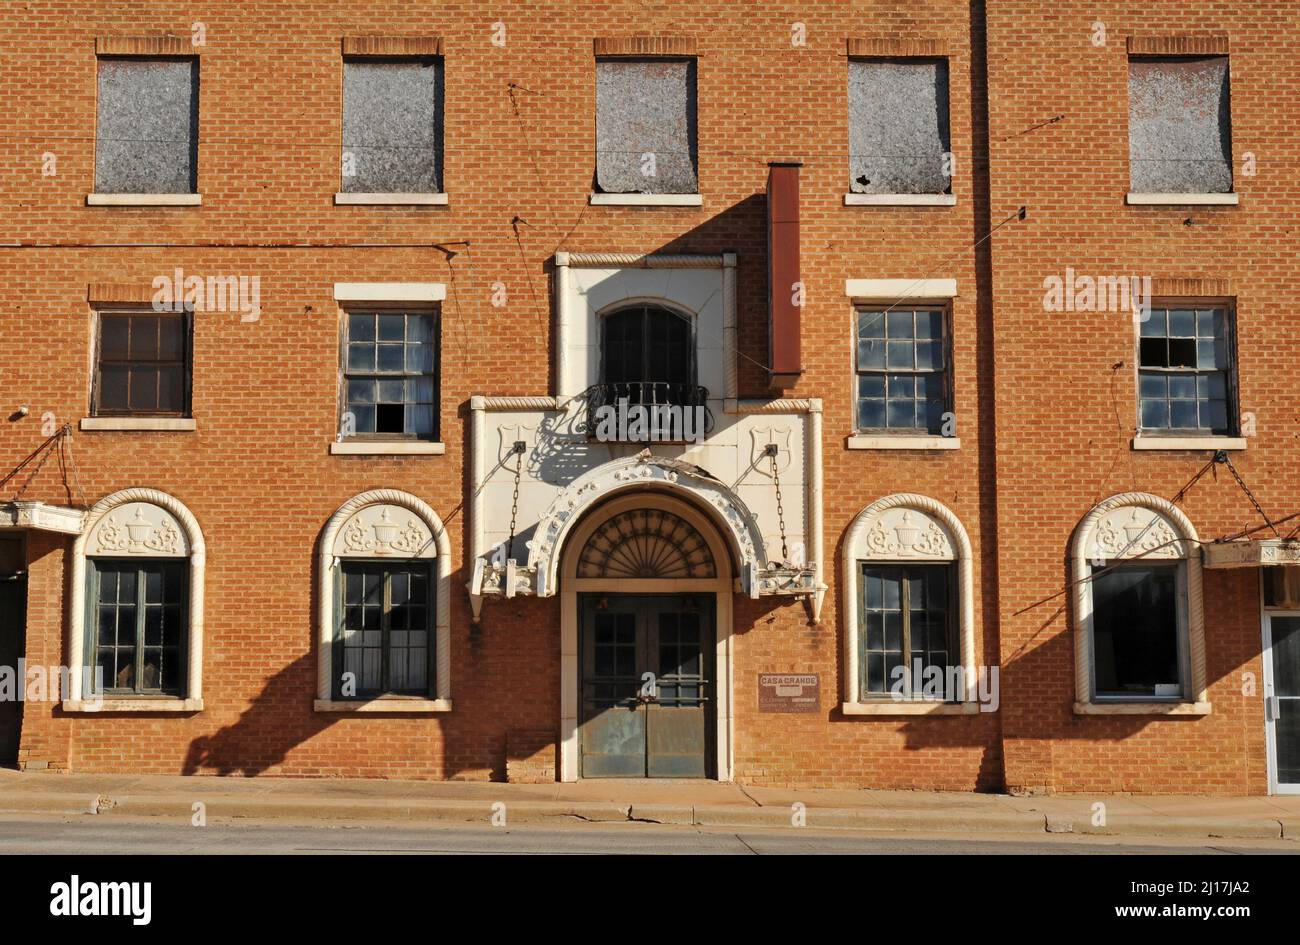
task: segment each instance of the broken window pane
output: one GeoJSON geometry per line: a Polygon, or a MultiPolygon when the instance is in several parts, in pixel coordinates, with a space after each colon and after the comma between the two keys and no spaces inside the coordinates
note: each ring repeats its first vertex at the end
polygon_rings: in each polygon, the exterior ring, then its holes
{"type": "Polygon", "coordinates": [[[1131,190],[1136,193],[1224,193],[1232,191],[1230,111],[1228,57],[1135,58],[1129,62],[1129,115],[1131,190]]]}
{"type": "Polygon", "coordinates": [[[344,62],[342,191],[360,193],[441,193],[443,133],[443,66],[439,59],[351,59],[344,62]]]}
{"type": "Polygon", "coordinates": [[[602,193],[697,194],[696,69],[694,60],[662,60],[613,59],[596,61],[597,86],[596,90],[597,184],[602,193]]]}
{"type": "Polygon", "coordinates": [[[849,134],[851,191],[855,193],[890,194],[933,194],[949,192],[951,168],[944,158],[950,150],[947,60],[908,59],[904,60],[850,60],[849,65],[849,134]]]}
{"type": "Polygon", "coordinates": [[[95,189],[100,193],[194,193],[196,188],[198,125],[198,63],[196,59],[100,58],[98,62],[98,96],[95,189]]]}

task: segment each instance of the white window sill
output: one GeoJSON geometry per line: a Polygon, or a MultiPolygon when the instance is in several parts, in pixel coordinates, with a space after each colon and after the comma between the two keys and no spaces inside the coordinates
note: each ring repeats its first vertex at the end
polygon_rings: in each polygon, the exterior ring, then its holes
{"type": "Polygon", "coordinates": [[[1206,716],[1211,714],[1211,703],[1206,702],[1189,703],[1185,702],[1085,703],[1076,702],[1072,708],[1075,715],[1088,715],[1107,716],[1132,715],[1206,716]]]}
{"type": "Polygon", "coordinates": [[[908,299],[912,300],[945,299],[957,297],[957,284],[955,279],[922,278],[918,279],[847,279],[845,283],[845,295],[857,301],[874,301],[892,303],[908,299]]]}
{"type": "Polygon", "coordinates": [[[1211,193],[1207,194],[1187,193],[1141,193],[1129,192],[1126,196],[1126,204],[1132,205],[1182,206],[1195,205],[1239,205],[1239,193],[1211,193]]]}
{"type": "Polygon", "coordinates": [[[87,195],[86,200],[88,206],[200,206],[202,202],[202,194],[138,194],[92,193],[87,195]]]}
{"type": "Polygon", "coordinates": [[[1220,436],[1193,437],[1134,436],[1131,442],[1132,449],[1138,451],[1181,450],[1244,450],[1248,448],[1245,438],[1220,436]]]}
{"type": "Polygon", "coordinates": [[[165,432],[191,432],[196,430],[196,420],[192,418],[152,417],[89,417],[81,419],[79,426],[82,431],[142,431],[165,432]]]}
{"type": "Polygon", "coordinates": [[[589,200],[590,205],[599,206],[689,207],[702,206],[702,194],[631,194],[591,193],[589,200]]]}
{"type": "Polygon", "coordinates": [[[960,448],[961,444],[960,438],[928,435],[862,435],[856,434],[846,437],[846,448],[853,450],[955,450],[960,448]]]}
{"type": "Polygon", "coordinates": [[[203,699],[175,698],[106,698],[98,701],[88,700],[63,700],[62,705],[63,711],[81,713],[171,712],[176,713],[190,713],[204,711],[203,699]]]}
{"type": "Polygon", "coordinates": [[[373,456],[392,455],[443,455],[445,451],[445,444],[441,442],[415,441],[372,441],[349,440],[330,442],[330,453],[334,455],[369,455],[373,456]]]}
{"type": "Polygon", "coordinates": [[[844,206],[956,206],[956,195],[950,194],[882,194],[848,193],[844,195],[844,206]]]}
{"type": "Polygon", "coordinates": [[[841,703],[841,711],[846,716],[966,716],[979,714],[980,704],[976,702],[953,703],[917,701],[864,702],[860,703],[841,703]]]}
{"type": "Polygon", "coordinates": [[[339,192],[334,195],[334,205],[396,205],[407,206],[448,205],[448,195],[444,193],[367,193],[355,192],[349,193],[339,192]]]}
{"type": "Polygon", "coordinates": [[[343,713],[399,713],[418,714],[443,713],[452,711],[453,704],[451,700],[433,699],[414,697],[382,697],[368,701],[324,700],[317,699],[314,703],[314,710],[318,712],[343,713]]]}

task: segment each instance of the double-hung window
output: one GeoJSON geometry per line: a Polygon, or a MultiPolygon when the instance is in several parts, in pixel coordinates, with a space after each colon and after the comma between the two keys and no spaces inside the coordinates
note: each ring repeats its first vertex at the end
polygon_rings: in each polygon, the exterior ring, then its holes
{"type": "Polygon", "coordinates": [[[413,311],[378,309],[359,309],[346,312],[344,365],[343,430],[356,438],[432,440],[438,439],[438,332],[439,316],[437,310],[413,311]]]}
{"type": "Polygon", "coordinates": [[[1139,327],[1139,396],[1140,434],[1147,436],[1170,435],[1234,435],[1236,430],[1234,402],[1235,385],[1231,309],[1225,305],[1204,304],[1175,307],[1154,306],[1139,327]]]}
{"type": "Polygon", "coordinates": [[[943,416],[950,408],[949,348],[946,335],[946,311],[938,306],[888,309],[861,308],[857,310],[856,395],[856,423],[859,432],[939,435],[943,430],[943,416]]]}

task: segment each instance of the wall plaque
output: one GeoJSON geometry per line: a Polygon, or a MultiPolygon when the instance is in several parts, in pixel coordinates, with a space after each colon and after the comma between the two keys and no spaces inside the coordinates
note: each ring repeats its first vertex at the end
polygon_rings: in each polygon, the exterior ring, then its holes
{"type": "Polygon", "coordinates": [[[820,712],[820,687],[818,674],[784,674],[760,673],[758,677],[758,707],[760,712],[820,712]]]}

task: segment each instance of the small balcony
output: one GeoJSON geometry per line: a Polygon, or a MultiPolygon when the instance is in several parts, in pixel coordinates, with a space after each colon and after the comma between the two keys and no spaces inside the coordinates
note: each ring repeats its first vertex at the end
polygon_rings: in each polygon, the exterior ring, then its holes
{"type": "Polygon", "coordinates": [[[713,419],[707,404],[709,390],[703,386],[685,383],[653,381],[598,383],[586,389],[579,397],[585,406],[575,425],[575,431],[594,441],[624,443],[684,443],[701,441],[712,431],[713,419]]]}

